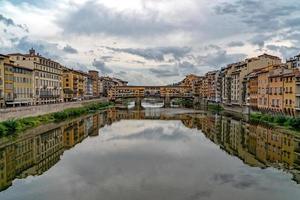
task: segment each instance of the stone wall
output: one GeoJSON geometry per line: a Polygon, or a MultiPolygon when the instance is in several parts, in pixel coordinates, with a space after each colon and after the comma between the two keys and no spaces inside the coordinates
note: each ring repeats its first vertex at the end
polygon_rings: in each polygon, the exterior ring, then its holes
{"type": "Polygon", "coordinates": [[[95,103],[106,102],[108,101],[105,97],[100,99],[91,100],[75,102],[70,102],[55,104],[40,105],[36,106],[20,107],[1,109],[0,110],[0,121],[5,121],[5,120],[21,118],[42,115],[57,112],[70,108],[76,108],[81,107],[88,104],[95,103]]]}

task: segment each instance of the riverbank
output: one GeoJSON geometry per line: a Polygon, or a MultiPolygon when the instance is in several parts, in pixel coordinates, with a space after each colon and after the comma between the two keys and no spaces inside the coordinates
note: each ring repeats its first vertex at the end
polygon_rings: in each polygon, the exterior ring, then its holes
{"type": "Polygon", "coordinates": [[[1,122],[0,123],[0,137],[12,135],[22,132],[28,129],[29,129],[50,123],[56,122],[60,122],[65,120],[81,116],[89,113],[98,111],[99,110],[103,110],[109,108],[113,106],[113,103],[109,102],[104,102],[102,103],[96,103],[88,104],[84,106],[77,108],[69,108],[59,112],[56,112],[48,114],[31,117],[27,117],[19,119],[12,119],[1,122]]]}
{"type": "Polygon", "coordinates": [[[271,126],[276,127],[276,126],[294,131],[300,131],[300,119],[299,117],[295,118],[296,117],[280,116],[275,116],[267,114],[259,113],[251,113],[250,116],[250,122],[255,123],[271,126]]]}
{"type": "Polygon", "coordinates": [[[281,115],[272,115],[259,112],[248,111],[244,108],[237,106],[235,106],[231,107],[212,103],[208,103],[208,110],[213,112],[217,112],[225,115],[229,115],[234,118],[241,119],[245,121],[253,124],[257,124],[265,126],[272,128],[280,129],[280,130],[294,134],[300,135],[300,117],[293,117],[281,115]]]}
{"type": "Polygon", "coordinates": [[[63,110],[71,108],[77,108],[96,103],[101,103],[108,102],[107,98],[100,98],[102,99],[97,99],[89,100],[74,102],[69,102],[54,104],[50,104],[34,106],[20,107],[10,108],[0,109],[0,122],[3,121],[14,119],[18,119],[27,117],[31,117],[48,114],[51,113],[63,111],[63,110]]]}

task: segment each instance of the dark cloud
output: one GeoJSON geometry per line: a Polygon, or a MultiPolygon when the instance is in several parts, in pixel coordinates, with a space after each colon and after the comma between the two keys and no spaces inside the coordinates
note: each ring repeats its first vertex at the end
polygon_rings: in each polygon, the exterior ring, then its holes
{"type": "Polygon", "coordinates": [[[204,50],[208,51],[206,50],[219,50],[222,48],[220,46],[211,44],[206,46],[205,45],[204,50]]]}
{"type": "Polygon", "coordinates": [[[170,69],[160,69],[152,68],[154,69],[149,69],[149,71],[155,75],[157,77],[166,77],[179,76],[179,74],[177,70],[177,69],[174,68],[170,69]]]}
{"type": "Polygon", "coordinates": [[[101,56],[101,58],[104,62],[108,62],[112,60],[113,60],[113,56],[101,56]]]}
{"type": "Polygon", "coordinates": [[[93,1],[89,1],[84,4],[76,8],[76,10],[69,13],[59,21],[58,20],[58,25],[62,27],[65,33],[88,35],[93,34],[102,34],[118,36],[133,37],[141,37],[157,35],[157,34],[170,32],[175,29],[172,25],[164,21],[164,19],[159,18],[156,13],[148,13],[146,10],[143,14],[134,12],[118,12],[112,9],[108,8],[101,4],[96,3],[93,1]]]}
{"type": "Polygon", "coordinates": [[[222,173],[218,173],[220,174],[216,174],[212,177],[213,181],[217,182],[219,184],[230,184],[234,187],[241,190],[256,187],[254,188],[263,189],[263,187],[259,186],[259,185],[257,181],[253,176],[247,175],[238,175],[222,173]]]}
{"type": "Polygon", "coordinates": [[[63,49],[64,52],[72,54],[76,54],[79,52],[77,50],[69,45],[66,45],[63,49]]]}
{"type": "Polygon", "coordinates": [[[234,14],[238,12],[238,6],[230,3],[225,2],[223,3],[222,4],[217,6],[214,8],[216,13],[217,14],[221,15],[226,14],[234,14]]]}
{"type": "Polygon", "coordinates": [[[234,176],[233,174],[216,174],[213,176],[213,180],[219,183],[220,184],[224,184],[231,183],[235,181],[234,176]]]}
{"type": "Polygon", "coordinates": [[[269,40],[273,37],[275,36],[272,34],[258,34],[254,36],[249,40],[249,42],[254,45],[256,45],[260,48],[263,48],[265,46],[265,42],[269,40]]]}
{"type": "Polygon", "coordinates": [[[168,55],[172,55],[176,61],[182,58],[188,54],[190,51],[191,53],[191,48],[187,47],[165,47],[145,48],[136,48],[138,49],[132,48],[125,48],[123,49],[119,48],[105,47],[108,49],[113,51],[118,52],[126,53],[139,56],[142,57],[147,60],[164,61],[165,61],[165,56],[168,55]]]}
{"type": "Polygon", "coordinates": [[[280,54],[286,58],[289,58],[294,56],[298,54],[299,54],[300,50],[300,48],[296,47],[279,46],[277,45],[267,45],[266,48],[272,51],[279,52],[280,54]]]}
{"type": "Polygon", "coordinates": [[[300,11],[299,13],[300,5],[297,0],[292,0],[287,3],[285,0],[280,0],[276,1],[268,0],[263,1],[257,0],[238,0],[231,3],[223,3],[218,5],[214,8],[216,15],[222,15],[233,16],[234,18],[247,25],[248,31],[254,31],[259,33],[270,31],[278,31],[284,28],[293,28],[296,24],[298,27],[299,23],[298,17],[300,14],[300,11]],[[289,17],[293,15],[299,15],[291,20],[289,17]]]}
{"type": "Polygon", "coordinates": [[[34,48],[36,51],[37,52],[46,57],[48,57],[55,60],[61,60],[61,53],[62,51],[58,48],[58,44],[54,43],[49,43],[45,41],[36,40],[32,40],[27,37],[22,37],[24,38],[18,39],[16,40],[14,48],[16,51],[26,53],[24,52],[28,52],[29,49],[34,48]]]}
{"type": "Polygon", "coordinates": [[[223,66],[227,65],[227,64],[239,61],[244,59],[248,56],[245,54],[229,54],[226,50],[220,49],[221,50],[214,51],[209,53],[205,55],[198,56],[196,59],[199,65],[210,66],[215,68],[218,69],[223,66]]]}
{"type": "Polygon", "coordinates": [[[293,27],[295,28],[300,26],[300,17],[296,17],[298,18],[291,18],[286,20],[285,22],[288,26],[293,27]]]}
{"type": "Polygon", "coordinates": [[[187,61],[182,61],[184,62],[180,62],[177,64],[179,72],[183,75],[198,73],[200,72],[200,71],[196,65],[192,63],[187,61]]]}
{"type": "Polygon", "coordinates": [[[188,197],[187,200],[199,200],[205,198],[203,199],[207,198],[212,197],[210,196],[214,193],[213,192],[212,190],[200,190],[202,191],[198,191],[188,197]]]}
{"type": "Polygon", "coordinates": [[[176,129],[172,130],[174,131],[170,133],[165,133],[163,128],[161,127],[157,127],[153,128],[148,128],[143,130],[143,131],[135,133],[129,135],[121,136],[116,136],[108,140],[108,141],[121,140],[136,140],[140,139],[153,140],[164,141],[183,140],[188,140],[189,138],[187,135],[183,134],[180,130],[176,129]]]}
{"type": "Polygon", "coordinates": [[[229,45],[226,46],[231,47],[241,47],[245,45],[242,41],[233,41],[227,44],[229,45]]]}
{"type": "Polygon", "coordinates": [[[28,29],[26,25],[23,25],[17,24],[10,18],[8,18],[6,17],[1,14],[0,15],[0,22],[2,22],[7,26],[11,26],[20,28],[26,32],[28,32],[28,29]]]}
{"type": "Polygon", "coordinates": [[[96,66],[96,69],[100,71],[100,73],[105,74],[109,74],[113,72],[113,70],[112,70],[108,67],[106,66],[105,62],[104,62],[101,60],[97,60],[95,59],[92,64],[95,68],[96,66]]]}

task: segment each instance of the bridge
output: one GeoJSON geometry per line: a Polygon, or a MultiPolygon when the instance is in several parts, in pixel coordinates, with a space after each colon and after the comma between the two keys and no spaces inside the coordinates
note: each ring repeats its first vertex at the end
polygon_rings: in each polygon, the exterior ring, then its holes
{"type": "Polygon", "coordinates": [[[147,98],[159,98],[164,100],[164,107],[170,107],[171,105],[171,100],[175,98],[186,98],[193,99],[193,91],[191,87],[185,86],[114,86],[109,90],[108,95],[110,100],[115,101],[119,99],[135,99],[135,106],[141,107],[141,105],[142,99],[147,98]]]}

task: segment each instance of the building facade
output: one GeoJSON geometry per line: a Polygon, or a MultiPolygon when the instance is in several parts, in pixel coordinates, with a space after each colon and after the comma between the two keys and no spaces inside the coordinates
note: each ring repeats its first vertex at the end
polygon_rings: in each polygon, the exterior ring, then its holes
{"type": "Polygon", "coordinates": [[[91,70],[88,72],[91,78],[93,86],[93,95],[95,98],[100,97],[100,83],[99,72],[94,70],[91,70]]]}
{"type": "Polygon", "coordinates": [[[63,80],[62,82],[63,67],[58,63],[42,56],[38,53],[36,54],[35,49],[30,49],[28,54],[9,54],[10,59],[14,61],[16,66],[20,66],[28,68],[33,70],[34,76],[34,91],[33,96],[35,105],[62,102],[63,100],[63,92],[62,88],[63,80]]]}
{"type": "Polygon", "coordinates": [[[4,55],[0,55],[0,108],[3,108],[5,106],[4,95],[4,68],[5,70],[4,66],[4,63],[6,56],[4,55]]]}
{"type": "Polygon", "coordinates": [[[13,69],[14,79],[13,83],[14,97],[13,106],[20,105],[20,106],[25,105],[32,105],[34,104],[33,99],[33,70],[31,69],[19,66],[14,66],[13,69]]]}

